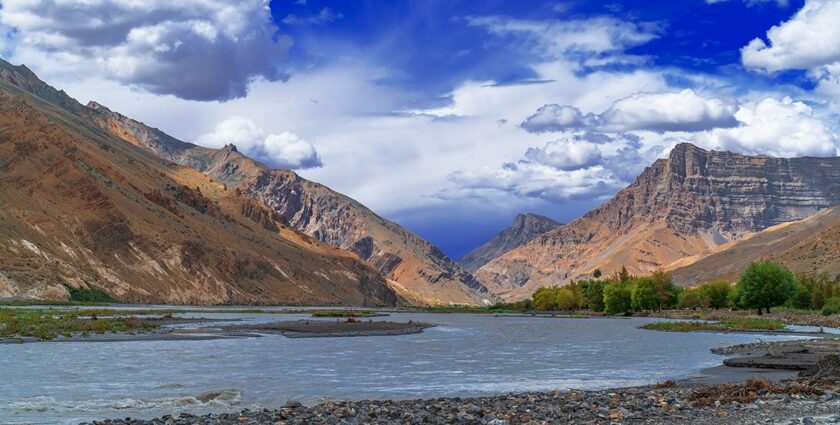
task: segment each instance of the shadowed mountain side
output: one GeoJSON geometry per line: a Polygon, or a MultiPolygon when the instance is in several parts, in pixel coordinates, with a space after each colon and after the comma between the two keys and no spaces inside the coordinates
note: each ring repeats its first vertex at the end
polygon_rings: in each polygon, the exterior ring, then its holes
{"type": "Polygon", "coordinates": [[[540,235],[555,228],[561,224],[547,217],[535,214],[518,214],[511,225],[497,234],[489,241],[471,251],[458,261],[463,266],[469,271],[474,272],[488,262],[511,250],[523,245],[540,235]]]}
{"type": "Polygon", "coordinates": [[[774,225],[802,219],[840,203],[840,158],[775,158],[764,156],[749,156],[728,152],[707,151],[689,144],[680,144],[673,149],[668,158],[658,160],[638,177],[636,181],[606,203],[569,224],[558,227],[482,266],[475,274],[488,288],[507,299],[526,298],[538,287],[563,284],[588,275],[596,268],[609,275],[625,265],[631,273],[646,274],[683,258],[709,252],[720,245],[774,225]]]}

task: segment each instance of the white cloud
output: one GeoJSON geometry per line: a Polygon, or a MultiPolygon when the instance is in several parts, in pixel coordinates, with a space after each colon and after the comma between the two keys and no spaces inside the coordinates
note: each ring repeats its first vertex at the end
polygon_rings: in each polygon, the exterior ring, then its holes
{"type": "Polygon", "coordinates": [[[205,146],[219,148],[229,144],[233,144],[244,153],[273,167],[294,169],[320,167],[322,162],[314,146],[293,133],[287,131],[266,136],[263,130],[252,121],[242,117],[231,117],[217,124],[213,132],[197,138],[196,143],[205,146]]]}
{"type": "Polygon", "coordinates": [[[584,126],[583,119],[583,115],[579,109],[572,106],[552,104],[548,104],[542,106],[532,115],[527,118],[520,125],[524,130],[534,133],[561,131],[572,128],[578,128],[584,126]]]}
{"type": "Polygon", "coordinates": [[[699,131],[719,127],[730,127],[738,125],[734,117],[735,105],[716,99],[705,99],[690,89],[684,89],[677,92],[655,93],[640,93],[618,100],[606,111],[598,117],[598,127],[603,131],[647,130],[660,132],[669,131],[699,131]]]}
{"type": "Polygon", "coordinates": [[[840,61],[840,24],[840,2],[833,0],[808,0],[802,9],[797,12],[791,19],[769,29],[767,33],[767,41],[757,38],[741,49],[742,64],[749,68],[770,72],[791,69],[809,69],[836,63],[840,61]]]}
{"type": "Polygon", "coordinates": [[[567,171],[589,168],[599,164],[602,158],[600,150],[596,144],[578,140],[571,140],[567,139],[550,142],[541,148],[530,148],[525,152],[525,157],[529,162],[543,164],[560,170],[567,171]]]}
{"type": "Polygon", "coordinates": [[[570,55],[578,55],[589,56],[594,54],[617,53],[633,46],[643,44],[657,37],[660,28],[656,24],[646,23],[638,24],[609,17],[596,17],[574,20],[547,20],[539,21],[515,19],[503,16],[474,16],[467,18],[468,25],[485,28],[490,33],[501,36],[509,35],[522,37],[523,40],[531,43],[529,47],[548,58],[558,58],[570,55]]]}
{"type": "Polygon", "coordinates": [[[700,145],[721,150],[730,150],[750,154],[764,154],[780,157],[811,156],[829,156],[840,155],[840,140],[835,132],[821,119],[815,115],[811,107],[803,103],[786,98],[780,101],[772,98],[768,98],[750,105],[742,105],[736,114],[736,118],[743,125],[729,129],[719,129],[696,136],[696,142],[700,145]]]}
{"type": "Polygon", "coordinates": [[[248,83],[256,77],[273,80],[286,78],[277,68],[277,61],[285,56],[292,41],[288,37],[276,36],[277,27],[272,23],[267,0],[175,2],[163,0],[134,1],[114,0],[75,2],[60,0],[5,0],[0,11],[0,23],[10,41],[3,47],[4,54],[12,61],[24,63],[47,79],[77,79],[94,75],[132,85],[160,94],[171,94],[185,99],[208,100],[225,100],[246,96],[248,83]]]}
{"type": "Polygon", "coordinates": [[[343,18],[343,15],[334,11],[328,7],[324,7],[317,15],[302,17],[292,14],[286,16],[282,21],[285,25],[324,25],[343,18]]]}
{"type": "Polygon", "coordinates": [[[606,111],[597,115],[591,114],[583,115],[576,107],[551,104],[540,107],[535,114],[528,117],[520,126],[527,131],[537,133],[551,131],[561,131],[573,128],[588,128],[595,131],[614,132],[645,130],[658,132],[677,131],[699,131],[721,127],[735,127],[738,123],[734,116],[736,108],[733,102],[726,102],[719,99],[706,99],[689,88],[674,92],[652,93],[639,93],[617,100],[606,111]]]}

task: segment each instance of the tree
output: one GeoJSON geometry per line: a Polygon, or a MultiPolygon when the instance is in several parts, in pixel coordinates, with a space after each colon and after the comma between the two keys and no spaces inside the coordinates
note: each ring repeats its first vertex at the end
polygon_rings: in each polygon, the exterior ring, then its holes
{"type": "Polygon", "coordinates": [[[640,278],[633,281],[631,292],[631,305],[633,309],[638,311],[647,310],[655,310],[660,304],[656,286],[654,282],[651,278],[640,278]]]}
{"type": "Polygon", "coordinates": [[[652,280],[656,292],[657,302],[657,307],[660,313],[663,307],[674,307],[677,303],[680,288],[673,284],[670,274],[665,272],[661,268],[653,273],[650,279],[652,280]]]}
{"type": "Polygon", "coordinates": [[[627,270],[623,265],[619,273],[618,271],[617,277],[617,281],[618,280],[623,283],[629,283],[632,277],[627,270]]]}
{"type": "Polygon", "coordinates": [[[725,281],[718,281],[714,282],[708,283],[700,287],[700,293],[707,302],[709,307],[716,309],[722,308],[727,306],[729,302],[730,294],[732,291],[731,285],[725,281]]]}
{"type": "Polygon", "coordinates": [[[607,285],[605,281],[594,281],[584,282],[581,284],[584,290],[585,301],[591,310],[599,312],[604,312],[604,287],[607,285]]]}
{"type": "Polygon", "coordinates": [[[796,290],[788,301],[791,307],[799,309],[810,309],[812,306],[811,302],[812,298],[811,293],[808,288],[802,285],[798,285],[796,290]]]}
{"type": "Polygon", "coordinates": [[[709,303],[706,297],[702,293],[701,288],[690,288],[683,290],[680,296],[679,305],[678,303],[679,308],[696,310],[698,308],[708,307],[709,303]]]}
{"type": "Polygon", "coordinates": [[[620,282],[611,282],[604,287],[604,301],[605,313],[612,314],[626,313],[630,311],[632,306],[632,297],[630,288],[628,284],[618,281],[620,282]]]}
{"type": "Polygon", "coordinates": [[[543,287],[536,290],[532,296],[534,303],[535,309],[545,311],[552,310],[556,310],[556,298],[554,292],[554,288],[549,288],[543,287]]]}
{"type": "Polygon", "coordinates": [[[573,290],[568,288],[561,288],[556,291],[555,298],[555,304],[558,310],[573,310],[577,309],[579,305],[578,300],[573,290]]]}
{"type": "Polygon", "coordinates": [[[738,284],[742,305],[747,308],[758,308],[758,315],[762,314],[761,308],[765,308],[768,313],[771,307],[784,304],[796,290],[796,283],[792,274],[786,267],[770,262],[751,263],[741,275],[738,284]]]}
{"type": "Polygon", "coordinates": [[[602,275],[602,273],[600,269],[596,269],[592,272],[592,276],[596,279],[600,278],[602,275]]]}

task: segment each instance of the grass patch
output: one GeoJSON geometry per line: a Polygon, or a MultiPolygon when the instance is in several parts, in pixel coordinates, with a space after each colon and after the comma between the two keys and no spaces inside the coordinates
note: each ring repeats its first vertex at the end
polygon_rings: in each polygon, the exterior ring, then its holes
{"type": "Polygon", "coordinates": [[[707,331],[716,331],[721,332],[762,330],[769,331],[780,330],[784,328],[784,324],[781,320],[744,317],[735,317],[731,318],[724,318],[717,322],[699,322],[685,321],[663,322],[652,323],[642,326],[643,329],[674,332],[707,331]]]}
{"type": "Polygon", "coordinates": [[[108,303],[116,303],[117,301],[107,293],[97,288],[92,287],[87,289],[81,288],[76,288],[69,286],[65,286],[70,295],[70,301],[83,302],[108,303]]]}
{"type": "Polygon", "coordinates": [[[113,314],[114,310],[46,310],[2,308],[0,312],[0,338],[21,337],[33,337],[43,340],[51,340],[60,336],[69,337],[75,334],[87,335],[91,334],[116,333],[139,331],[146,331],[156,328],[158,325],[144,321],[135,317],[114,316],[110,317],[98,317],[104,315],[113,314]]]}

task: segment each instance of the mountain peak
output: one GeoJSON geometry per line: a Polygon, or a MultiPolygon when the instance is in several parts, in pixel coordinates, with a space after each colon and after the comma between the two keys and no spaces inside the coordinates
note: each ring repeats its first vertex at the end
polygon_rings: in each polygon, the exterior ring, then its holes
{"type": "Polygon", "coordinates": [[[474,271],[493,259],[529,242],[538,236],[555,228],[561,224],[547,217],[531,213],[519,213],[515,217],[511,225],[494,236],[491,240],[475,249],[463,257],[459,261],[467,270],[474,271]]]}

